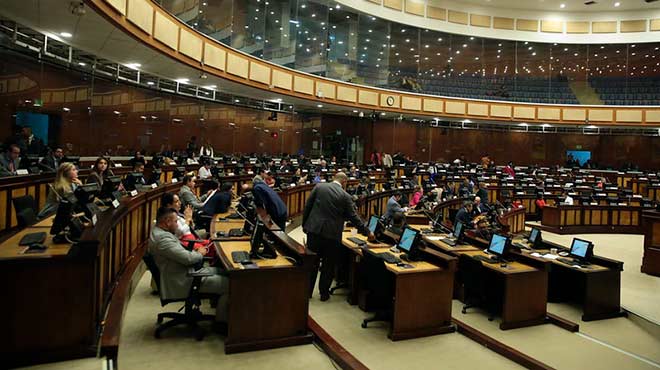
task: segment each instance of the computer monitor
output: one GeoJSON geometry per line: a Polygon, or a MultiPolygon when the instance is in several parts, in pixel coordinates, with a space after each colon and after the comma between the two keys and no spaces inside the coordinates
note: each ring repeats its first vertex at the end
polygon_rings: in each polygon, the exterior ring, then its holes
{"type": "Polygon", "coordinates": [[[570,254],[573,257],[582,260],[588,260],[593,254],[593,244],[589,241],[577,238],[574,238],[571,245],[570,254]]]}
{"type": "Polygon", "coordinates": [[[264,240],[265,224],[259,220],[257,220],[252,231],[250,242],[251,247],[250,254],[250,258],[276,258],[277,254],[275,250],[264,240]]]}
{"type": "Polygon", "coordinates": [[[378,232],[379,224],[380,220],[378,216],[371,216],[368,225],[368,229],[369,229],[371,233],[376,234],[377,230],[378,232]]]}
{"type": "Polygon", "coordinates": [[[532,228],[528,239],[529,243],[530,243],[536,247],[536,246],[540,244],[541,240],[541,231],[537,228],[532,228]]]}
{"type": "Polygon", "coordinates": [[[115,175],[117,176],[110,176],[104,179],[100,194],[100,197],[103,199],[111,198],[114,192],[118,189],[121,182],[121,176],[115,175]]]}
{"type": "Polygon", "coordinates": [[[148,184],[153,184],[160,185],[160,182],[162,171],[163,170],[159,169],[156,168],[152,170],[152,173],[149,179],[148,184]]]}
{"type": "Polygon", "coordinates": [[[75,191],[74,194],[79,204],[84,205],[93,202],[97,194],[99,194],[100,190],[99,184],[95,183],[89,183],[91,184],[86,184],[78,186],[75,191]]]}
{"type": "Polygon", "coordinates": [[[74,212],[74,208],[76,205],[76,198],[68,193],[64,199],[60,200],[50,231],[50,235],[54,235],[53,240],[54,244],[68,243],[79,238],[83,230],[83,226],[79,219],[73,217],[74,212]]]}
{"type": "Polygon", "coordinates": [[[509,243],[509,239],[507,237],[497,234],[493,234],[488,248],[488,252],[495,255],[499,257],[503,256],[506,252],[507,247],[509,243]]]}
{"type": "Polygon", "coordinates": [[[397,245],[397,249],[398,249],[406,253],[410,257],[416,254],[415,250],[419,235],[419,231],[406,226],[404,229],[402,234],[397,245]]]}
{"type": "Polygon", "coordinates": [[[177,178],[178,181],[181,181],[185,175],[186,171],[186,168],[182,166],[178,166],[180,167],[176,167],[173,173],[173,178],[177,178]]]}

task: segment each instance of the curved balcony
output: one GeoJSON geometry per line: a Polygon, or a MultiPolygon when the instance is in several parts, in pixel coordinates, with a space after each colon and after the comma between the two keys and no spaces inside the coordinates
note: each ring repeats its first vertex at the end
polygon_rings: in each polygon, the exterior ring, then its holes
{"type": "Polygon", "coordinates": [[[331,7],[324,1],[311,3],[260,0],[211,2],[196,1],[164,1],[162,8],[147,0],[87,0],[93,7],[137,39],[170,56],[207,73],[264,90],[339,106],[435,117],[456,117],[466,119],[583,124],[587,121],[593,124],[635,125],[660,123],[660,109],[641,105],[656,105],[658,101],[652,88],[659,70],[650,63],[655,63],[658,44],[600,45],[565,45],[507,41],[446,34],[423,29],[414,29],[341,8],[331,7]],[[602,103],[622,103],[640,107],[605,107],[602,103]],[[602,85],[616,87],[616,97],[609,98],[610,89],[600,90],[602,85]],[[590,105],[577,105],[576,92],[586,100],[590,105]],[[188,22],[190,27],[171,15],[166,8],[188,22]]]}

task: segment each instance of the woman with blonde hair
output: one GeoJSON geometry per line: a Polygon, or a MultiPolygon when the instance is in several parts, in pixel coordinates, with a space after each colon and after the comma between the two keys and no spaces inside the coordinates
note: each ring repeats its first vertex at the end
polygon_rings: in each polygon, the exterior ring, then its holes
{"type": "Polygon", "coordinates": [[[78,177],[78,170],[72,163],[66,162],[59,165],[54,182],[51,186],[44,206],[38,214],[38,218],[46,217],[56,211],[60,201],[66,194],[73,193],[78,186],[82,185],[82,183],[78,177]]]}

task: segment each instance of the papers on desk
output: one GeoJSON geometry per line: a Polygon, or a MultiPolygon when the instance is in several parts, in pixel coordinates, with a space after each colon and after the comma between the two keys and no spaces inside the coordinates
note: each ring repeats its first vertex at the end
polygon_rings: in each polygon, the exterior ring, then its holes
{"type": "Polygon", "coordinates": [[[438,241],[442,239],[446,238],[446,236],[426,236],[425,235],[426,239],[433,241],[438,241]]]}
{"type": "Polygon", "coordinates": [[[532,254],[531,252],[531,256],[537,257],[554,260],[555,259],[556,259],[560,256],[549,253],[543,255],[537,252],[533,252],[532,254]]]}

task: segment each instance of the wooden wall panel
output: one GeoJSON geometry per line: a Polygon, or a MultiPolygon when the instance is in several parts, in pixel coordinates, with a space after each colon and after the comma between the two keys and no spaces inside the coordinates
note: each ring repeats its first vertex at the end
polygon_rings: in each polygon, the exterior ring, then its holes
{"type": "Polygon", "coordinates": [[[248,68],[249,64],[248,59],[237,54],[233,53],[229,53],[227,59],[227,72],[234,75],[244,78],[248,78],[248,68]]]}
{"type": "Polygon", "coordinates": [[[404,0],[383,0],[383,5],[386,7],[391,8],[397,10],[402,10],[403,7],[402,2],[404,0]]]}
{"type": "Polygon", "coordinates": [[[487,104],[473,103],[468,103],[468,114],[472,115],[481,116],[488,116],[489,109],[487,104]]]}
{"type": "Polygon", "coordinates": [[[489,28],[491,27],[491,17],[489,16],[483,15],[471,14],[470,17],[470,25],[475,26],[489,28]]]}
{"type": "Polygon", "coordinates": [[[648,20],[625,20],[620,22],[620,32],[624,33],[637,32],[646,32],[648,20]]]}
{"type": "Polygon", "coordinates": [[[660,121],[660,110],[646,110],[645,112],[646,118],[646,122],[659,123],[660,121]]]}
{"type": "Polygon", "coordinates": [[[542,20],[541,23],[541,30],[542,32],[553,33],[563,33],[563,28],[564,24],[562,21],[558,21],[542,20]]]}
{"type": "Polygon", "coordinates": [[[179,51],[185,55],[190,57],[198,61],[202,61],[202,53],[203,43],[202,39],[192,32],[187,29],[182,28],[180,32],[180,36],[179,51]]]}
{"type": "Polygon", "coordinates": [[[570,108],[566,109],[563,109],[563,120],[578,121],[584,121],[586,118],[586,109],[575,109],[570,108]]]}
{"type": "Polygon", "coordinates": [[[617,31],[617,22],[615,21],[600,21],[596,22],[592,22],[592,32],[595,33],[616,33],[617,31]]]}
{"type": "Polygon", "coordinates": [[[278,70],[274,69],[272,75],[272,83],[275,87],[288,90],[292,90],[292,83],[293,77],[291,73],[285,72],[278,70]]]}
{"type": "Polygon", "coordinates": [[[148,34],[152,34],[153,24],[154,10],[149,1],[147,0],[129,0],[127,8],[127,19],[132,23],[148,34]]]}
{"type": "Polygon", "coordinates": [[[514,18],[494,17],[493,22],[493,28],[499,29],[512,30],[514,29],[514,18]]]}
{"type": "Polygon", "coordinates": [[[642,123],[642,110],[620,110],[616,112],[616,121],[619,122],[642,123]]]}
{"type": "Polygon", "coordinates": [[[250,62],[250,69],[249,76],[250,80],[262,83],[268,85],[270,84],[270,73],[271,69],[267,66],[259,63],[250,62]]]}
{"type": "Polygon", "coordinates": [[[357,102],[357,89],[355,88],[350,87],[338,86],[337,91],[337,99],[340,100],[350,102],[357,102]]]}
{"type": "Polygon", "coordinates": [[[157,12],[155,17],[154,34],[154,38],[174,50],[178,50],[179,34],[179,28],[175,22],[171,20],[163,14],[157,12]]]}
{"type": "Polygon", "coordinates": [[[527,119],[535,119],[535,108],[531,107],[527,107],[517,106],[518,107],[514,107],[514,118],[527,119]]]}
{"type": "Polygon", "coordinates": [[[320,92],[324,98],[331,99],[335,99],[336,97],[336,85],[334,84],[323,82],[317,82],[317,87],[316,85],[317,93],[320,92]]]}
{"type": "Polygon", "coordinates": [[[589,33],[590,31],[590,22],[586,21],[578,21],[570,22],[570,21],[566,23],[566,32],[570,34],[576,34],[589,33]]]}
{"type": "Polygon", "coordinates": [[[538,25],[539,21],[537,20],[525,19],[516,19],[516,29],[520,31],[528,31],[537,32],[538,30],[538,25]]]}
{"type": "Polygon", "coordinates": [[[206,43],[204,49],[204,64],[223,71],[225,70],[226,56],[226,51],[210,43],[206,43]]]}
{"type": "Polygon", "coordinates": [[[425,98],[423,101],[423,110],[427,112],[440,113],[444,112],[443,111],[444,103],[442,100],[433,99],[429,99],[425,98]]]}
{"type": "Polygon", "coordinates": [[[660,19],[654,19],[650,20],[650,30],[653,31],[660,31],[660,19]]]}
{"type": "Polygon", "coordinates": [[[465,114],[466,108],[466,102],[446,101],[445,104],[445,112],[451,114],[465,114]]]}
{"type": "Polygon", "coordinates": [[[126,13],[126,0],[106,0],[107,3],[117,10],[120,14],[125,15],[126,13]]]}
{"type": "Polygon", "coordinates": [[[405,12],[416,15],[420,16],[424,16],[425,14],[425,1],[417,0],[405,0],[405,12]]]}
{"type": "Polygon", "coordinates": [[[541,120],[560,120],[561,110],[558,108],[545,108],[539,107],[538,110],[538,119],[541,120]]]}
{"type": "Polygon", "coordinates": [[[422,103],[422,99],[420,98],[411,97],[403,96],[402,99],[401,105],[402,109],[419,111],[420,109],[421,111],[422,103]]]}
{"type": "Polygon", "coordinates": [[[430,18],[445,21],[447,20],[447,10],[444,8],[437,7],[429,5],[427,8],[427,17],[430,18]]]}
{"type": "Polygon", "coordinates": [[[468,14],[469,13],[452,10],[448,10],[448,21],[454,23],[466,25],[468,24],[468,14]]]}
{"type": "Polygon", "coordinates": [[[400,97],[399,95],[391,94],[385,94],[381,93],[380,96],[380,106],[385,107],[395,108],[399,108],[400,104],[400,97]],[[388,99],[390,103],[391,101],[391,104],[388,103],[388,99]]]}
{"type": "Polygon", "coordinates": [[[589,109],[588,116],[590,121],[606,122],[614,120],[613,119],[613,110],[609,109],[589,109]]]}
{"type": "Polygon", "coordinates": [[[310,78],[303,77],[294,75],[293,85],[294,87],[294,91],[301,93],[310,95],[314,95],[314,81],[310,78]]]}
{"type": "Polygon", "coordinates": [[[372,91],[359,89],[359,97],[358,102],[362,104],[377,106],[379,102],[378,100],[379,96],[379,93],[372,91]]]}
{"type": "Polygon", "coordinates": [[[512,108],[511,106],[499,105],[491,105],[490,109],[491,109],[490,115],[493,117],[509,118],[512,117],[512,108]]]}

